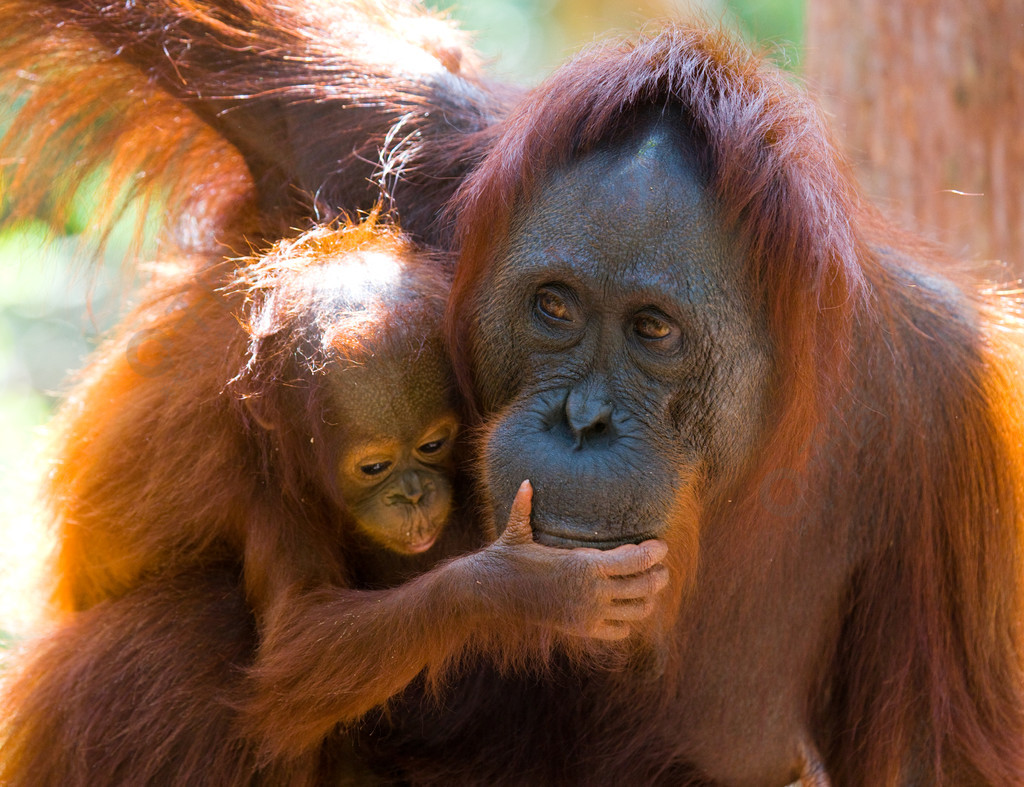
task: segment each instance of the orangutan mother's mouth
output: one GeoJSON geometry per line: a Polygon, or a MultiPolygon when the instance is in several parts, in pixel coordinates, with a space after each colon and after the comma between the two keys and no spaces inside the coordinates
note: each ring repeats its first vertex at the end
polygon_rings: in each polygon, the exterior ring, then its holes
{"type": "Polygon", "coordinates": [[[650,534],[643,534],[628,535],[612,539],[584,538],[580,534],[564,535],[554,533],[534,528],[534,540],[540,544],[567,549],[572,548],[586,547],[603,550],[609,550],[625,544],[637,544],[656,537],[650,534]]]}

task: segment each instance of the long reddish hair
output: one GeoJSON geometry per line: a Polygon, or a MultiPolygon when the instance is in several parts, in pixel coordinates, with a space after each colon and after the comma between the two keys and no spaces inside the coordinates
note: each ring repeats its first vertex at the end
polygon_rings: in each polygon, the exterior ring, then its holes
{"type": "MultiPolygon", "coordinates": [[[[709,501],[706,518],[731,517],[737,533],[771,530],[778,546],[794,543],[798,521],[836,530],[838,544],[850,552],[847,587],[830,651],[822,655],[820,685],[808,690],[817,741],[835,784],[895,784],[908,780],[1018,784],[1024,781],[1024,677],[1020,637],[1021,597],[1022,428],[1020,421],[1020,330],[996,297],[939,276],[959,275],[943,255],[887,226],[861,198],[816,106],[783,76],[720,33],[671,27],[649,38],[592,49],[556,72],[510,115],[494,148],[462,186],[454,206],[462,250],[448,316],[448,334],[461,387],[473,399],[472,347],[479,287],[517,207],[529,199],[547,173],[614,138],[649,106],[675,113],[694,141],[699,164],[726,227],[737,231],[746,257],[753,305],[764,308],[776,355],[775,399],[767,436],[738,493],[744,504],[723,508],[709,501]],[[806,475],[808,492],[795,513],[766,510],[756,491],[775,468],[806,475]]],[[[740,570],[745,547],[738,537],[731,558],[740,570]]]]}

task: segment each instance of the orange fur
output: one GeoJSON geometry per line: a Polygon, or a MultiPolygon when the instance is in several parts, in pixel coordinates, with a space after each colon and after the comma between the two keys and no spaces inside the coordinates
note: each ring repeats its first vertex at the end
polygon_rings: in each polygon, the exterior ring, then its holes
{"type": "MultiPolygon", "coordinates": [[[[163,705],[127,729],[107,775],[151,778],[175,758],[180,778],[249,778],[309,780],[329,771],[335,722],[355,723],[360,751],[379,772],[416,783],[725,783],[755,772],[763,783],[1014,785],[1024,782],[1024,681],[1020,630],[1024,456],[1019,299],[995,295],[936,251],[894,231],[864,204],[813,103],[783,78],[719,34],[670,26],[659,35],[585,52],[510,111],[514,92],[487,84],[458,53],[464,44],[420,34],[406,13],[258,0],[132,3],[1,0],[5,44],[0,63],[27,101],[0,157],[16,161],[11,194],[25,210],[36,210],[51,179],[71,190],[113,152],[108,206],[129,182],[152,194],[168,188],[173,215],[196,223],[197,257],[155,286],[72,392],[62,418],[62,446],[50,487],[64,539],[62,596],[84,612],[27,666],[9,699],[16,711],[1,772],[11,783],[87,783],[81,764],[48,757],[47,727],[69,682],[140,626],[139,653],[97,671],[61,730],[116,728],[121,715],[92,708],[104,684],[173,667],[163,705]],[[222,393],[244,359],[249,339],[236,321],[235,264],[224,262],[246,238],[261,249],[320,218],[373,207],[381,185],[411,236],[462,250],[449,313],[449,337],[463,391],[471,398],[476,384],[468,360],[477,285],[520,206],[551,170],[607,143],[650,104],[676,111],[692,137],[712,195],[748,253],[751,307],[766,313],[775,355],[773,408],[756,458],[738,477],[697,484],[676,502],[680,526],[667,535],[674,582],[649,651],[575,650],[549,628],[525,626],[511,606],[556,611],[567,602],[569,574],[552,585],[543,571],[513,580],[508,564],[467,589],[463,567],[490,565],[482,552],[382,594],[339,598],[348,567],[298,499],[270,505],[257,471],[261,460],[222,393]],[[204,736],[224,721],[202,698],[216,695],[222,677],[189,630],[145,638],[160,609],[201,621],[241,557],[268,577],[284,602],[248,635],[241,614],[217,647],[243,643],[260,663],[248,674],[266,688],[255,697],[240,683],[228,703],[251,714],[208,756],[204,736]],[[340,666],[329,657],[342,629],[375,644],[340,666]],[[379,41],[396,35],[422,67],[398,72],[379,41]],[[415,690],[393,696],[425,666],[437,702],[415,690]],[[51,152],[76,145],[83,151],[58,178],[51,152]],[[194,596],[175,577],[199,564],[203,579],[194,596]],[[193,660],[166,658],[179,641],[194,647],[193,660]],[[370,615],[383,598],[395,602],[390,618],[370,615]],[[146,760],[146,741],[171,740],[146,760]],[[413,657],[393,642],[416,641],[413,657]],[[480,616],[477,602],[503,611],[480,616]]],[[[254,583],[227,581],[229,599],[254,583]]]]}

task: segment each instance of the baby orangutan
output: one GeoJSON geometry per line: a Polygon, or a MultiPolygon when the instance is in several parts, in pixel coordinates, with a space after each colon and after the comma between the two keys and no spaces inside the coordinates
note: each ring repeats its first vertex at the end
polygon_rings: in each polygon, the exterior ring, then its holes
{"type": "Polygon", "coordinates": [[[596,642],[625,638],[644,625],[666,580],[665,543],[654,540],[610,550],[556,548],[534,543],[530,525],[531,487],[524,481],[498,540],[461,505],[456,439],[458,420],[441,328],[450,277],[447,261],[414,249],[398,232],[371,220],[363,225],[314,229],[228,271],[232,283],[195,302],[164,296],[173,306],[157,326],[169,367],[194,376],[181,382],[139,374],[124,362],[126,337],[98,361],[111,366],[82,397],[103,396],[105,380],[135,386],[150,404],[105,423],[66,421],[69,448],[57,472],[77,475],[86,501],[92,476],[117,477],[100,506],[63,499],[61,582],[74,614],[29,653],[6,699],[10,712],[1,731],[0,781],[10,785],[193,783],[222,785],[366,783],[373,778],[354,757],[347,730],[424,675],[430,680],[451,668],[468,649],[491,652],[500,663],[514,664],[559,642],[584,652],[596,642]],[[207,340],[231,332],[228,347],[207,340]]]}
{"type": "MultiPolygon", "coordinates": [[[[272,252],[240,270],[239,286],[249,294],[249,363],[231,387],[242,392],[248,411],[263,430],[264,451],[286,486],[296,482],[283,457],[297,448],[325,460],[318,465],[335,471],[322,485],[350,525],[343,528],[348,581],[358,586],[392,586],[437,561],[437,555],[466,549],[478,542],[479,534],[444,532],[453,510],[454,446],[458,425],[452,390],[452,375],[440,332],[450,276],[446,260],[413,252],[397,232],[370,224],[341,230],[317,229],[294,241],[281,242],[272,252]]],[[[317,492],[315,481],[310,490],[293,490],[299,500],[317,492]]],[[[294,467],[309,466],[309,460],[293,457],[294,467]]]]}
{"type": "Polygon", "coordinates": [[[353,520],[355,530],[378,546],[398,554],[410,556],[429,551],[440,538],[452,509],[453,444],[459,426],[452,404],[447,361],[434,334],[427,343],[409,346],[402,354],[394,345],[378,349],[376,353],[328,377],[340,423],[345,424],[345,439],[338,467],[339,491],[353,520]]]}

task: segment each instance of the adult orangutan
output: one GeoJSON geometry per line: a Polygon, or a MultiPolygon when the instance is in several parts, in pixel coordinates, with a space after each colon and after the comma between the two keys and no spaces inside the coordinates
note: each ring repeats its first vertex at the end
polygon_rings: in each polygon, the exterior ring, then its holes
{"type": "MultiPolygon", "coordinates": [[[[389,150],[402,138],[406,170],[388,189],[400,218],[415,236],[458,246],[460,262],[449,306],[449,339],[462,389],[472,403],[479,488],[488,520],[500,526],[523,477],[536,487],[531,519],[536,540],[547,546],[608,548],[652,537],[665,541],[670,582],[647,624],[614,649],[583,636],[534,644],[526,629],[508,624],[428,692],[416,683],[362,723],[355,748],[381,777],[413,783],[586,783],[804,785],[1018,784],[1024,781],[1024,708],[1020,638],[1022,489],[1019,332],[1013,309],[927,246],[895,231],[863,204],[812,103],[783,78],[717,33],[674,27],[640,41],[598,48],[575,59],[502,118],[507,103],[472,77],[426,75],[383,65],[346,92],[354,57],[334,52],[347,12],[319,38],[302,10],[227,0],[219,4],[166,2],[146,9],[80,2],[44,4],[47,14],[93,36],[90,51],[118,50],[243,152],[261,211],[214,215],[234,233],[272,236],[281,218],[280,183],[331,196],[335,210],[364,198],[335,173],[354,145],[389,150]],[[450,209],[460,231],[428,222],[471,166],[450,209]],[[282,143],[257,157],[250,140],[263,134],[282,143]],[[251,89],[260,68],[273,77],[266,92],[251,89]],[[247,136],[226,128],[232,113],[246,120],[247,136]],[[415,89],[417,115],[400,114],[415,89]],[[400,122],[389,136],[388,111],[400,122]]],[[[463,632],[459,606],[436,622],[463,632]]],[[[131,404],[136,393],[126,385],[115,400],[131,404]]],[[[299,201],[285,215],[313,213],[299,201]]],[[[283,735],[279,750],[297,750],[283,735]]]]}

